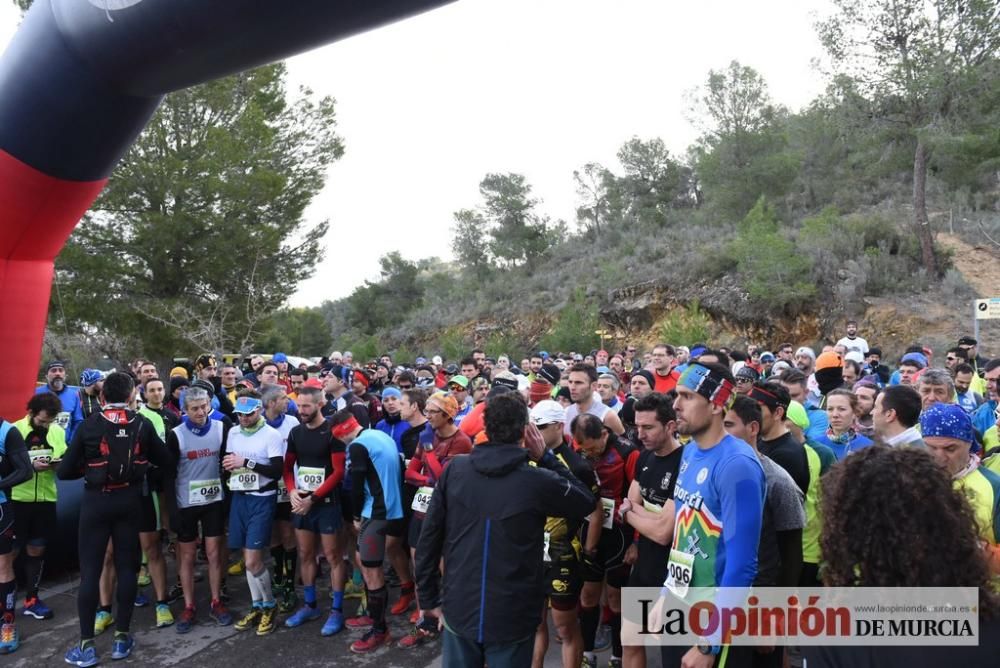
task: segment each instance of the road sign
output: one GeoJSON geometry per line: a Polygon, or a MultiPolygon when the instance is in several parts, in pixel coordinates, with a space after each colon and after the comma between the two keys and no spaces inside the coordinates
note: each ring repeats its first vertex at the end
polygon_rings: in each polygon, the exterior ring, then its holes
{"type": "Polygon", "coordinates": [[[1000,319],[1000,296],[993,298],[975,300],[975,316],[977,320],[1000,319]]]}

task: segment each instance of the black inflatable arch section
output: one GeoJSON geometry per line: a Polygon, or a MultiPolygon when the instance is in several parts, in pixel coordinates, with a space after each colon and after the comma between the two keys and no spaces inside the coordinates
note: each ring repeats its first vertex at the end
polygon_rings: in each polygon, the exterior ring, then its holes
{"type": "Polygon", "coordinates": [[[35,383],[47,313],[54,261],[76,224],[102,189],[114,167],[148,121],[165,93],[283,58],[453,1],[449,0],[36,0],[0,61],[0,308],[5,322],[0,329],[0,353],[11,362],[8,382],[0,384],[0,417],[20,419],[35,383]]]}

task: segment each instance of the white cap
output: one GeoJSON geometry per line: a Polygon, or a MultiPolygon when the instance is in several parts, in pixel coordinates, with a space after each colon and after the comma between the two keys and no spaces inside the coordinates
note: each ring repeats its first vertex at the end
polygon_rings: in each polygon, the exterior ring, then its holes
{"type": "Polygon", "coordinates": [[[440,355],[436,355],[431,359],[432,363],[436,366],[441,366],[443,363],[442,357],[440,355]]]}
{"type": "Polygon", "coordinates": [[[863,364],[864,360],[861,352],[857,350],[851,350],[846,353],[845,359],[854,361],[859,364],[863,364]]]}
{"type": "Polygon", "coordinates": [[[530,420],[535,426],[555,423],[565,423],[565,410],[559,402],[550,399],[538,402],[530,411],[530,420]]]}

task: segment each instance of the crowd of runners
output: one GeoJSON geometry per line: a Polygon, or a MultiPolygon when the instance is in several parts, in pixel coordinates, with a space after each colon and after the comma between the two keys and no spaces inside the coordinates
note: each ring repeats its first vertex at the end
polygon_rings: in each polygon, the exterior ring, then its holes
{"type": "MultiPolygon", "coordinates": [[[[645,666],[646,648],[621,645],[621,604],[624,587],[665,587],[682,597],[690,586],[979,586],[985,630],[998,610],[992,582],[1000,572],[1000,479],[998,386],[1000,359],[984,359],[976,340],[964,336],[944,354],[916,344],[891,361],[859,335],[852,320],[841,339],[817,349],[788,343],[732,349],[658,344],[643,352],[631,344],[619,352],[538,353],[519,360],[475,350],[464,359],[356,360],[347,351],[295,368],[284,353],[251,357],[244,369],[202,354],[192,365],[167,370],[138,359],[124,373],[84,369],[71,386],[66,361],[52,360],[22,419],[0,425],[0,654],[19,649],[17,613],[47,620],[54,614],[39,595],[47,546],[57,523],[58,480],[84,480],[79,510],[79,642],[67,650],[65,662],[85,668],[101,660],[95,637],[111,630],[111,659],[128,658],[136,644],[129,627],[136,607],[151,606],[157,627],[180,635],[209,622],[265,637],[280,625],[326,636],[355,633],[350,650],[364,655],[391,643],[405,650],[443,638],[444,665],[541,666],[550,642],[558,642],[564,667],[625,666],[645,666]],[[228,590],[247,586],[251,607],[230,611],[228,590]],[[408,617],[411,633],[391,639],[387,616],[408,617]],[[176,579],[167,579],[170,558],[176,561],[176,579]]],[[[661,648],[663,666],[785,666],[791,657],[787,649],[705,645],[661,648]]],[[[865,657],[832,648],[811,665],[919,665],[865,657]]],[[[974,665],[984,647],[947,656],[974,665]]]]}

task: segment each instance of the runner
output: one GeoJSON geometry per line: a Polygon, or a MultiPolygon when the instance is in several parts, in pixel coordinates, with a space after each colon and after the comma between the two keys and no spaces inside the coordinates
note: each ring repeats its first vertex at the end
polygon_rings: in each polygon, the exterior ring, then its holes
{"type": "Polygon", "coordinates": [[[872,414],[872,421],[876,437],[884,444],[894,447],[926,447],[917,427],[922,406],[922,400],[918,392],[908,385],[898,385],[885,388],[876,398],[872,414]]]}
{"type": "Polygon", "coordinates": [[[568,385],[570,394],[573,404],[567,410],[566,417],[567,423],[566,432],[569,437],[570,425],[577,416],[583,414],[590,414],[595,416],[612,432],[619,437],[626,431],[617,413],[605,406],[595,388],[598,377],[596,369],[592,366],[582,363],[575,363],[569,370],[568,374],[569,380],[568,385]]]}
{"type": "MultiPolygon", "coordinates": [[[[581,554],[583,585],[580,598],[580,617],[584,646],[584,659],[581,665],[590,668],[596,667],[595,638],[600,621],[602,588],[606,594],[608,604],[612,612],[612,661],[620,665],[622,655],[621,634],[621,588],[628,583],[630,568],[624,560],[626,551],[632,542],[633,530],[623,521],[619,512],[634,477],[639,453],[631,444],[620,441],[598,417],[588,412],[575,417],[571,425],[572,437],[587,461],[591,464],[598,482],[598,502],[587,524],[583,527],[581,537],[583,548],[581,554]]],[[[571,380],[581,375],[575,365],[571,380]]]]}
{"type": "MultiPolygon", "coordinates": [[[[292,612],[297,604],[295,572],[298,559],[296,535],[292,524],[291,505],[285,480],[282,475],[277,481],[277,493],[270,552],[274,563],[273,589],[280,596],[279,609],[282,613],[292,612]]],[[[261,396],[264,408],[263,415],[268,426],[276,430],[282,438],[282,457],[284,461],[289,434],[299,423],[298,419],[286,414],[289,401],[285,385],[279,384],[262,385],[261,396]]],[[[265,363],[262,380],[272,367],[265,363]]]]}
{"type": "Polygon", "coordinates": [[[189,632],[196,620],[195,584],[194,575],[199,530],[204,539],[204,547],[208,565],[211,596],[209,617],[223,627],[232,623],[232,617],[222,602],[221,588],[225,558],[223,551],[226,516],[221,462],[224,454],[231,424],[209,419],[211,394],[200,388],[191,388],[184,394],[185,413],[182,424],[168,431],[166,447],[175,461],[174,489],[177,512],[177,553],[179,577],[185,606],[177,621],[176,630],[180,635],[189,632]]]}
{"type": "Polygon", "coordinates": [[[875,431],[872,414],[876,400],[881,390],[874,377],[865,377],[853,384],[852,389],[858,400],[858,406],[855,417],[856,431],[868,438],[874,439],[875,431]]]}
{"type": "Polygon", "coordinates": [[[139,533],[143,520],[141,497],[144,478],[150,464],[166,467],[171,463],[170,457],[149,420],[128,408],[137,391],[130,375],[117,372],[106,377],[103,391],[105,406],[81,424],[56,472],[60,479],[85,479],[84,497],[80,505],[79,536],[80,584],[77,602],[81,642],[65,653],[66,662],[82,667],[95,665],[99,660],[94,642],[96,613],[99,601],[99,582],[108,541],[113,539],[113,559],[116,571],[122,575],[117,582],[117,600],[118,608],[112,654],[113,659],[127,659],[136,643],[129,632],[137,588],[135,575],[140,567],[139,533]]]}
{"type": "Polygon", "coordinates": [[[748,396],[761,405],[762,420],[758,441],[750,444],[791,475],[802,494],[806,494],[810,484],[810,475],[806,451],[802,443],[794,438],[786,425],[787,411],[791,401],[788,391],[780,383],[769,381],[753,385],[748,396]]]}
{"type": "Polygon", "coordinates": [[[16,486],[11,491],[15,541],[14,560],[21,549],[25,550],[22,567],[21,580],[27,584],[23,615],[39,619],[52,619],[53,611],[38,597],[39,585],[43,570],[45,550],[57,523],[56,507],[57,499],[54,466],[66,452],[65,432],[53,422],[61,409],[58,397],[50,393],[34,394],[27,404],[28,415],[13,424],[24,439],[34,472],[33,479],[16,486]]]}
{"type": "MultiPolygon", "coordinates": [[[[457,456],[470,453],[473,447],[470,438],[455,426],[454,421],[458,411],[458,404],[452,396],[437,391],[427,401],[425,412],[432,432],[425,430],[421,436],[420,444],[407,466],[405,473],[405,482],[417,490],[412,503],[413,515],[409,524],[408,541],[412,558],[416,560],[416,550],[424,518],[436,484],[450,460],[457,456]]],[[[409,635],[400,640],[399,647],[411,648],[436,635],[437,620],[425,612],[423,623],[416,626],[409,635]]],[[[414,584],[407,573],[402,575],[401,597],[390,612],[395,615],[403,614],[415,599],[414,584]]]]}
{"type": "Polygon", "coordinates": [[[229,432],[222,464],[224,469],[229,474],[228,485],[232,495],[229,522],[229,549],[242,551],[252,604],[252,610],[234,625],[239,632],[257,625],[256,635],[266,635],[276,628],[277,607],[272,590],[271,576],[264,562],[264,549],[270,544],[277,492],[277,481],[283,470],[283,437],[278,431],[267,425],[263,415],[263,405],[259,393],[249,390],[238,398],[234,410],[239,420],[239,428],[229,432]]]}
{"type": "MultiPolygon", "coordinates": [[[[582,585],[576,535],[581,523],[564,517],[546,517],[543,551],[544,575],[543,582],[548,600],[536,633],[532,664],[534,668],[541,668],[549,643],[547,609],[551,606],[553,622],[562,644],[561,656],[564,668],[578,668],[582,659],[583,641],[578,618],[579,597],[582,585]]],[[[529,419],[538,430],[547,449],[582,483],[590,490],[598,486],[591,466],[567,442],[564,435],[565,408],[553,400],[542,400],[531,409],[529,419]]]]}
{"type": "Polygon", "coordinates": [[[790,399],[801,404],[807,412],[809,426],[805,431],[807,439],[811,441],[817,441],[824,436],[829,426],[829,422],[825,410],[819,407],[810,396],[807,388],[808,382],[807,376],[797,369],[790,369],[779,375],[778,379],[788,392],[790,399]]]}
{"type": "Polygon", "coordinates": [[[675,358],[675,351],[672,345],[661,343],[652,348],[652,370],[655,378],[654,391],[663,394],[670,392],[675,388],[680,374],[674,370],[675,358]]]}
{"type": "Polygon", "coordinates": [[[954,381],[950,373],[946,369],[930,367],[926,369],[920,376],[917,386],[922,402],[922,410],[926,410],[935,403],[951,403],[955,402],[956,391],[954,381]]]}
{"type": "Polygon", "coordinates": [[[315,585],[319,570],[316,559],[317,543],[330,567],[332,602],[331,611],[321,630],[321,635],[328,636],[338,633],[344,626],[343,603],[347,567],[343,559],[344,548],[339,532],[343,519],[339,506],[340,486],[345,474],[346,456],[344,443],[332,436],[329,424],[322,414],[320,403],[322,391],[314,388],[304,388],[299,391],[299,409],[302,423],[291,430],[284,462],[285,484],[289,490],[301,564],[300,573],[303,585],[304,606],[285,621],[286,627],[295,627],[320,617],[315,585]]]}
{"type": "MultiPolygon", "coordinates": [[[[671,395],[652,393],[635,403],[638,438],[644,447],[636,462],[635,477],[630,486],[627,499],[623,504],[623,517],[636,530],[638,537],[628,549],[625,560],[633,566],[628,582],[628,587],[661,587],[665,574],[665,565],[668,561],[674,525],[673,492],[684,447],[676,440],[676,416],[671,395]]],[[[625,646],[622,664],[629,668],[643,668],[646,664],[645,646],[625,646]]]]}
{"type": "Polygon", "coordinates": [[[390,437],[376,430],[364,429],[349,408],[337,412],[331,420],[334,437],[342,441],[349,449],[353,521],[358,534],[358,554],[367,594],[368,615],[347,620],[347,626],[353,629],[367,629],[362,638],[352,643],[350,650],[356,653],[369,653],[390,642],[391,638],[385,621],[388,596],[383,573],[387,534],[400,534],[403,515],[401,501],[401,459],[395,444],[390,437]]]}
{"type": "Polygon", "coordinates": [[[622,410],[623,402],[618,395],[620,387],[620,379],[614,374],[609,372],[600,374],[597,381],[596,386],[597,391],[605,405],[617,414],[622,410]]]}
{"type": "Polygon", "coordinates": [[[80,382],[79,398],[83,417],[85,419],[95,412],[99,412],[101,405],[101,401],[100,397],[104,378],[103,374],[99,370],[87,368],[81,373],[80,382]]]}
{"type": "Polygon", "coordinates": [[[982,395],[972,389],[973,379],[977,377],[974,369],[971,365],[964,363],[960,363],[955,366],[952,371],[954,375],[954,382],[956,393],[956,401],[965,411],[971,415],[976,409],[984,403],[985,399],[982,395]]]}
{"type": "Polygon", "coordinates": [[[50,392],[59,397],[62,409],[55,422],[65,431],[67,440],[71,440],[77,427],[84,420],[78,389],[65,384],[66,369],[64,361],[59,360],[52,360],[46,366],[46,384],[35,389],[35,393],[50,392]]]}
{"type": "Polygon", "coordinates": [[[410,425],[401,413],[402,392],[398,388],[390,386],[382,390],[382,397],[383,419],[376,424],[375,428],[389,435],[396,442],[398,450],[403,453],[402,439],[410,425]]]}
{"type": "MultiPolygon", "coordinates": [[[[9,496],[16,486],[31,480],[34,473],[34,467],[20,429],[5,420],[0,420],[0,654],[11,654],[19,648],[19,635],[15,624],[16,602],[16,580],[14,572],[15,523],[17,519],[9,496]]],[[[56,409],[48,418],[53,419],[58,414],[60,406],[55,403],[48,403],[48,409],[56,409]]]]}
{"type": "MultiPolygon", "coordinates": [[[[733,378],[725,366],[696,364],[689,366],[679,381],[674,406],[677,416],[679,433],[693,439],[684,449],[674,493],[676,518],[666,584],[676,596],[683,598],[690,587],[751,587],[757,573],[757,557],[766,487],[763,469],[751,446],[726,433],[723,422],[734,396],[733,378]]],[[[663,666],[683,665],[704,668],[718,664],[727,668],[751,665],[753,652],[751,648],[705,644],[689,648],[661,647],[663,666]]]]}

